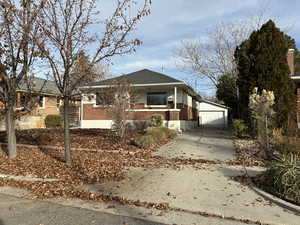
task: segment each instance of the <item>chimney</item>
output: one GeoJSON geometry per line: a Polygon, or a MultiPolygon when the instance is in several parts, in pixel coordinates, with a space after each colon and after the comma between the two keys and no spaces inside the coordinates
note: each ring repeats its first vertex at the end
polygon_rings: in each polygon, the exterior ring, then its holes
{"type": "Polygon", "coordinates": [[[295,73],[294,58],[294,51],[296,50],[292,49],[289,49],[287,55],[287,60],[290,71],[290,75],[294,75],[295,73]]]}

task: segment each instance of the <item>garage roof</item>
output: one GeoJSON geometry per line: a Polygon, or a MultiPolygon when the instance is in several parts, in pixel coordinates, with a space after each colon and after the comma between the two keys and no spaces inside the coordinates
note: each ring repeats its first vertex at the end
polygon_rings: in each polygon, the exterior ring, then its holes
{"type": "Polygon", "coordinates": [[[230,108],[224,105],[213,102],[206,100],[202,99],[200,103],[203,102],[207,103],[208,104],[214,105],[222,108],[228,109],[230,108]]]}

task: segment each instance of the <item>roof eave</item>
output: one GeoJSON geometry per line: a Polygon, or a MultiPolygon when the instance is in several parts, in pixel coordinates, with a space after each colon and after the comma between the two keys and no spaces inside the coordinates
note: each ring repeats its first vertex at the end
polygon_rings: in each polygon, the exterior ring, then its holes
{"type": "Polygon", "coordinates": [[[220,104],[210,101],[202,99],[201,102],[206,102],[204,103],[210,104],[223,108],[229,109],[230,107],[220,104]]]}
{"type": "Polygon", "coordinates": [[[61,96],[61,94],[59,93],[46,92],[42,91],[30,91],[21,89],[17,89],[16,92],[30,93],[37,94],[45,95],[54,96],[61,96]]]}
{"type": "MultiPolygon", "coordinates": [[[[173,82],[169,83],[159,83],[143,84],[132,84],[133,87],[141,87],[158,86],[162,86],[179,85],[185,85],[185,83],[183,82],[173,82]]],[[[88,86],[83,86],[78,89],[87,89],[102,88],[106,88],[114,86],[112,85],[92,85],[88,86]]]]}

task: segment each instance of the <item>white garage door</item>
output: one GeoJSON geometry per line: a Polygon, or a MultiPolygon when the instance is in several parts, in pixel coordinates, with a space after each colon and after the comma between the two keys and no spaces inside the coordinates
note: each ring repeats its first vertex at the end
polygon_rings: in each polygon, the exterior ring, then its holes
{"type": "Polygon", "coordinates": [[[219,127],[223,127],[225,124],[225,115],[224,111],[200,111],[199,114],[199,120],[200,125],[206,126],[219,127]]]}

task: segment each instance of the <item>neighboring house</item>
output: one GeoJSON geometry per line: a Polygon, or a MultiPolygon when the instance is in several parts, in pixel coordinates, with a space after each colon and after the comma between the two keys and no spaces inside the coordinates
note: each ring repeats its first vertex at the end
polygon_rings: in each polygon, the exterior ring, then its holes
{"type": "MultiPolygon", "coordinates": [[[[38,98],[38,102],[36,107],[26,114],[21,116],[16,122],[16,127],[19,129],[45,128],[44,120],[47,115],[58,115],[62,113],[62,104],[61,95],[54,81],[44,79],[35,77],[32,81],[31,94],[38,98]]],[[[28,89],[24,83],[22,83],[17,91],[17,98],[16,107],[21,109],[25,103],[26,93],[28,93],[28,89]]],[[[71,108],[70,116],[71,124],[79,124],[80,101],[77,100],[73,102],[75,106],[71,108]]],[[[5,122],[3,119],[0,123],[0,129],[3,130],[5,129],[5,122]]]]}
{"type": "Polygon", "coordinates": [[[100,99],[97,95],[104,92],[105,88],[109,88],[116,79],[125,78],[134,87],[137,94],[137,99],[131,110],[129,117],[129,121],[133,124],[143,121],[147,121],[155,114],[161,114],[164,118],[165,127],[166,126],[172,129],[183,130],[189,129],[199,125],[199,119],[198,110],[201,98],[193,89],[183,82],[163,74],[146,69],[135,72],[119,77],[92,83],[87,86],[80,87],[82,94],[81,111],[81,128],[105,128],[110,129],[113,124],[113,119],[107,107],[102,104],[100,99]]]}
{"type": "MultiPolygon", "coordinates": [[[[29,114],[32,115],[40,115],[45,117],[46,116],[52,114],[57,115],[61,112],[59,111],[62,102],[60,97],[60,93],[56,86],[55,82],[53,81],[35,77],[32,82],[33,83],[31,92],[37,95],[38,99],[38,103],[37,107],[32,110],[29,114]]],[[[23,98],[25,98],[27,92],[28,92],[26,87],[25,85],[21,85],[21,86],[17,91],[17,107],[22,107],[23,102],[24,102],[23,98]]]]}
{"type": "Polygon", "coordinates": [[[199,110],[199,122],[200,126],[205,127],[223,127],[223,128],[227,127],[228,121],[228,110],[229,108],[223,105],[213,102],[205,100],[200,101],[199,110]]]}
{"type": "Polygon", "coordinates": [[[294,49],[289,49],[287,57],[288,64],[290,69],[290,73],[291,77],[294,82],[296,86],[296,90],[297,110],[297,118],[298,128],[300,128],[300,74],[295,74],[295,70],[294,55],[294,49]]]}
{"type": "MultiPolygon", "coordinates": [[[[61,104],[60,95],[58,90],[55,84],[55,82],[35,77],[32,81],[32,87],[30,92],[38,98],[38,102],[36,107],[30,112],[17,119],[16,124],[16,128],[20,129],[45,128],[44,119],[47,115],[53,114],[56,115],[60,114],[60,108],[61,104]]],[[[26,93],[28,93],[28,89],[24,83],[22,83],[17,91],[17,97],[16,108],[22,108],[24,103],[25,103],[26,93]]],[[[0,127],[1,131],[5,129],[5,121],[1,121],[0,127]]]]}

